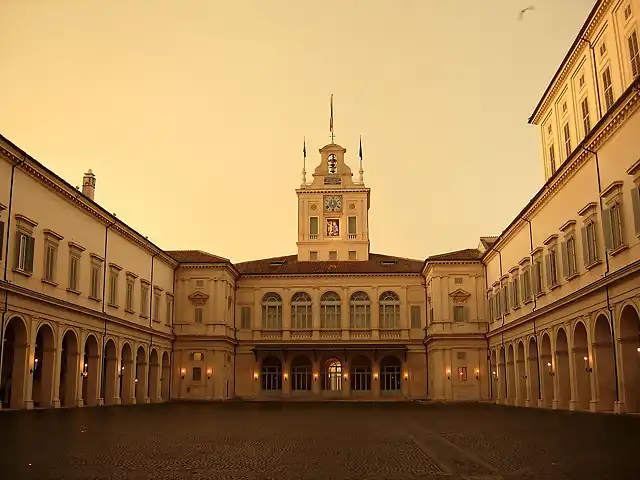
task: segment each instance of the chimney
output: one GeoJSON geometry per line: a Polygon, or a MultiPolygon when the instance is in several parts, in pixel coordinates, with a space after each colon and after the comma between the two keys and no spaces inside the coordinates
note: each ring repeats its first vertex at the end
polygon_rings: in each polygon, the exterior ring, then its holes
{"type": "Polygon", "coordinates": [[[96,180],[96,178],[91,169],[89,169],[88,172],[84,174],[83,180],[82,193],[86,196],[92,200],[94,200],[96,180]]]}

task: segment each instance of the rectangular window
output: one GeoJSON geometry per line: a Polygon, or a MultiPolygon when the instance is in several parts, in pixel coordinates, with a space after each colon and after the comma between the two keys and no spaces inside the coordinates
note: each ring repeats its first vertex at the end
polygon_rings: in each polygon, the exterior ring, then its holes
{"type": "Polygon", "coordinates": [[[546,262],[547,280],[549,288],[556,286],[558,282],[557,259],[556,250],[555,248],[550,248],[546,257],[546,262]]]}
{"type": "Polygon", "coordinates": [[[348,232],[350,236],[353,235],[355,236],[356,234],[357,217],[353,216],[349,216],[348,219],[348,232]]]}
{"type": "Polygon", "coordinates": [[[338,255],[337,251],[330,251],[329,254],[329,260],[336,260],[338,259],[338,255]]]}
{"type": "Polygon", "coordinates": [[[600,45],[599,52],[600,50],[600,55],[603,56],[605,55],[607,51],[606,45],[604,42],[600,45]]]}
{"type": "Polygon", "coordinates": [[[526,266],[523,270],[523,274],[521,284],[522,296],[524,303],[531,301],[532,294],[531,289],[531,271],[530,266],[526,266]]]}
{"type": "Polygon", "coordinates": [[[607,110],[610,109],[614,102],[614,98],[612,84],[610,69],[609,67],[606,67],[602,73],[604,94],[606,107],[607,110]]]}
{"type": "Polygon", "coordinates": [[[555,152],[554,146],[552,143],[549,147],[549,159],[551,171],[552,176],[556,171],[555,152]]]}
{"type": "Polygon", "coordinates": [[[241,306],[241,329],[250,329],[252,328],[251,321],[251,307],[247,306],[243,306],[242,308],[241,306]]]}
{"type": "Polygon", "coordinates": [[[414,329],[420,329],[421,327],[421,309],[419,305],[413,305],[415,306],[411,306],[410,310],[411,320],[411,328],[414,329]]]}
{"type": "Polygon", "coordinates": [[[540,295],[543,291],[543,282],[542,263],[540,259],[535,259],[533,265],[533,291],[534,295],[540,295]]]}
{"type": "Polygon", "coordinates": [[[153,298],[152,316],[152,320],[158,322],[159,320],[159,311],[160,307],[161,295],[159,291],[154,291],[153,298]]]}
{"type": "Polygon", "coordinates": [[[636,187],[631,190],[632,204],[633,209],[635,230],[636,234],[640,235],[640,187],[636,187]]]}
{"type": "Polygon", "coordinates": [[[309,226],[310,230],[310,234],[311,238],[317,238],[317,237],[319,230],[319,221],[318,217],[310,217],[310,222],[309,226]]]}
{"type": "Polygon", "coordinates": [[[458,367],[458,380],[462,382],[466,382],[467,380],[467,368],[466,366],[464,367],[458,367]]]}
{"type": "Polygon", "coordinates": [[[165,321],[166,325],[170,325],[172,324],[173,314],[173,301],[172,297],[167,296],[166,299],[166,316],[165,321]]]}
{"type": "Polygon", "coordinates": [[[192,381],[201,381],[201,368],[199,367],[193,367],[192,370],[192,381]]]}
{"type": "Polygon", "coordinates": [[[465,307],[463,306],[457,305],[453,307],[454,318],[454,322],[463,322],[466,320],[465,315],[465,307]]]}
{"type": "Polygon", "coordinates": [[[630,18],[632,12],[630,3],[629,5],[627,5],[624,11],[624,16],[625,20],[629,19],[629,16],[630,18]]]}
{"type": "Polygon", "coordinates": [[[593,220],[585,225],[582,229],[583,252],[584,262],[585,266],[589,266],[595,263],[598,259],[596,228],[596,223],[593,220]]]}
{"type": "Polygon", "coordinates": [[[507,285],[505,285],[500,289],[501,291],[501,297],[502,305],[501,307],[504,314],[508,314],[509,312],[508,292],[507,285]]]}
{"type": "Polygon", "coordinates": [[[310,251],[309,253],[310,257],[310,261],[314,261],[318,260],[318,252],[316,251],[310,251]]]}
{"type": "Polygon", "coordinates": [[[135,279],[129,278],[127,279],[126,292],[126,310],[130,312],[133,312],[134,299],[134,291],[135,279]]]}
{"type": "Polygon", "coordinates": [[[622,231],[622,227],[620,211],[620,206],[618,203],[614,203],[611,207],[603,211],[603,226],[605,241],[605,245],[608,251],[615,250],[623,244],[622,231]]]}
{"type": "Polygon", "coordinates": [[[140,316],[146,318],[148,317],[149,288],[148,284],[141,284],[141,293],[140,316]]]}
{"type": "Polygon", "coordinates": [[[586,136],[589,132],[591,128],[590,122],[589,111],[588,99],[586,97],[582,100],[581,105],[582,117],[583,121],[584,135],[586,136]]]}
{"type": "Polygon", "coordinates": [[[566,123],[563,128],[565,147],[565,154],[567,158],[571,155],[572,150],[571,143],[570,130],[569,123],[566,123]]]}
{"type": "Polygon", "coordinates": [[[565,278],[570,278],[575,275],[577,270],[575,250],[575,241],[573,237],[571,237],[561,244],[562,265],[565,278]]]}
{"type": "Polygon", "coordinates": [[[195,319],[194,319],[196,324],[202,324],[203,322],[203,312],[202,307],[195,307],[195,319]]]}
{"type": "Polygon", "coordinates": [[[18,233],[17,240],[16,261],[15,266],[17,269],[27,273],[33,273],[33,263],[34,253],[35,239],[23,233],[18,233]]]}
{"type": "Polygon", "coordinates": [[[632,74],[634,78],[640,75],[640,52],[637,35],[636,31],[633,31],[628,40],[629,51],[632,71],[632,74]]]}
{"type": "Polygon", "coordinates": [[[4,252],[4,247],[3,249],[4,241],[4,222],[0,222],[0,261],[2,261],[4,252]]]}
{"type": "Polygon", "coordinates": [[[110,271],[109,288],[110,288],[109,293],[109,304],[113,306],[117,306],[117,296],[118,280],[118,276],[117,272],[112,271],[111,273],[110,271]]]}
{"type": "Polygon", "coordinates": [[[47,243],[45,247],[45,255],[44,276],[44,280],[51,282],[55,282],[55,271],[57,255],[57,247],[51,243],[47,243]]]}
{"type": "Polygon", "coordinates": [[[585,78],[583,73],[579,78],[579,87],[583,87],[585,83],[585,78]]]}
{"type": "Polygon", "coordinates": [[[519,274],[515,273],[512,280],[511,285],[511,300],[512,308],[514,309],[519,307],[519,274]]]}
{"type": "Polygon", "coordinates": [[[348,257],[350,261],[354,261],[357,260],[357,255],[356,251],[349,251],[348,253],[348,257]]]}
{"type": "Polygon", "coordinates": [[[80,257],[71,253],[70,257],[69,270],[69,289],[75,291],[79,291],[79,277],[80,257]]]}
{"type": "Polygon", "coordinates": [[[100,280],[101,266],[92,263],[91,269],[90,286],[90,297],[94,299],[100,299],[100,280]]]}
{"type": "Polygon", "coordinates": [[[455,277],[454,279],[454,283],[457,284],[463,284],[463,278],[461,277],[455,277]]]}

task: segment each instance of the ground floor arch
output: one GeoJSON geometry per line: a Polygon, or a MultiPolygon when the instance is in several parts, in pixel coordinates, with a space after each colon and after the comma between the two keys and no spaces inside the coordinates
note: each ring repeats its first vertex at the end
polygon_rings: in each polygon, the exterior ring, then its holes
{"type": "Polygon", "coordinates": [[[528,374],[528,389],[527,393],[528,405],[533,406],[537,406],[539,401],[541,400],[540,371],[540,367],[538,347],[537,339],[534,337],[530,337],[528,344],[527,366],[528,374]]]}
{"type": "Polygon", "coordinates": [[[56,364],[55,366],[56,357],[55,338],[53,330],[49,324],[44,323],[39,326],[36,336],[36,342],[34,348],[34,356],[33,365],[30,371],[33,379],[32,396],[34,407],[53,407],[56,364]]]}
{"type": "Polygon", "coordinates": [[[149,379],[147,396],[151,402],[157,402],[161,400],[160,384],[161,372],[161,368],[158,353],[156,348],[152,348],[149,357],[149,379]]]}
{"type": "Polygon", "coordinates": [[[118,373],[118,358],[116,345],[114,340],[110,338],[106,341],[104,349],[103,360],[104,369],[103,376],[103,382],[102,393],[105,405],[113,405],[117,403],[117,399],[118,393],[116,387],[116,381],[118,373]]]}
{"type": "Polygon", "coordinates": [[[637,310],[631,305],[626,305],[622,310],[620,318],[620,359],[622,374],[621,376],[622,392],[624,404],[624,411],[632,413],[640,413],[640,317],[637,310]]]}
{"type": "Polygon", "coordinates": [[[120,362],[121,364],[119,376],[119,388],[121,403],[124,404],[130,404],[135,402],[135,398],[132,391],[133,375],[133,356],[131,347],[129,343],[125,342],[122,347],[120,362]]]}
{"type": "Polygon", "coordinates": [[[27,373],[28,353],[28,334],[26,326],[22,318],[15,316],[10,318],[4,330],[3,345],[2,371],[0,374],[0,385],[2,392],[2,407],[15,409],[24,408],[25,404],[24,392],[25,388],[25,378],[27,373]]]}
{"type": "Polygon", "coordinates": [[[80,357],[78,343],[78,339],[74,330],[70,329],[64,333],[62,344],[59,386],[59,395],[60,405],[64,407],[76,406],[77,396],[78,375],[80,375],[82,370],[79,366],[80,357]]]}
{"type": "Polygon", "coordinates": [[[168,401],[169,399],[170,386],[171,372],[171,368],[169,354],[165,351],[162,356],[162,366],[161,389],[161,394],[163,401],[168,401]]]}
{"type": "Polygon", "coordinates": [[[551,408],[553,404],[554,394],[553,378],[554,373],[553,368],[553,360],[551,346],[551,340],[549,334],[545,333],[542,336],[540,352],[541,376],[541,385],[542,407],[551,408]]]}
{"type": "Polygon", "coordinates": [[[589,366],[594,371],[597,388],[597,404],[596,409],[600,411],[613,411],[616,400],[616,376],[614,360],[614,355],[610,323],[608,318],[603,313],[596,318],[594,329],[594,335],[592,348],[593,354],[593,359],[588,358],[589,366]]]}
{"type": "Polygon", "coordinates": [[[401,391],[402,387],[402,363],[400,359],[394,355],[388,355],[383,358],[380,363],[380,391],[397,393],[401,391]]]}
{"type": "Polygon", "coordinates": [[[142,404],[148,399],[147,394],[148,387],[147,382],[147,365],[148,367],[146,352],[144,346],[140,345],[137,350],[135,364],[135,393],[136,403],[142,404]]]}
{"type": "Polygon", "coordinates": [[[98,341],[94,335],[91,334],[86,337],[83,355],[82,378],[82,395],[83,405],[92,406],[98,405],[98,389],[100,374],[100,361],[98,341]]]}
{"type": "Polygon", "coordinates": [[[261,389],[264,391],[282,391],[282,362],[279,357],[269,356],[262,361],[260,368],[260,373],[261,389]]]}
{"type": "Polygon", "coordinates": [[[578,321],[574,327],[573,352],[573,359],[576,396],[573,401],[577,409],[584,410],[588,410],[592,399],[591,394],[591,375],[589,363],[589,356],[587,330],[583,322],[578,321]]]}
{"type": "Polygon", "coordinates": [[[556,408],[568,409],[571,396],[571,383],[570,374],[569,353],[568,340],[566,332],[564,328],[559,328],[556,335],[555,358],[556,356],[555,369],[555,377],[556,385],[554,403],[556,408]]]}

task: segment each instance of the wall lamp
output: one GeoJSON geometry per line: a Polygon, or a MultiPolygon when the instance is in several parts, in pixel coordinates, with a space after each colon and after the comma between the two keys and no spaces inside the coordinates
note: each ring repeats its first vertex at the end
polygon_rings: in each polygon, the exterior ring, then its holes
{"type": "Polygon", "coordinates": [[[30,371],[31,374],[35,374],[37,370],[39,364],[39,360],[40,359],[36,358],[34,360],[34,365],[32,369],[30,371]]]}
{"type": "Polygon", "coordinates": [[[475,368],[474,371],[476,378],[477,379],[479,379],[479,375],[480,373],[479,368],[475,368]]]}
{"type": "Polygon", "coordinates": [[[409,373],[408,372],[404,372],[404,380],[407,381],[409,376],[409,373]]]}
{"type": "Polygon", "coordinates": [[[585,370],[590,373],[592,372],[592,367],[591,369],[590,364],[588,356],[584,356],[585,370]]]}
{"type": "Polygon", "coordinates": [[[492,371],[492,375],[494,380],[497,380],[498,378],[498,376],[497,371],[493,370],[495,371],[492,371]]]}
{"type": "Polygon", "coordinates": [[[182,367],[180,371],[181,377],[183,380],[186,374],[186,368],[182,367]]]}
{"type": "Polygon", "coordinates": [[[85,378],[88,376],[88,365],[86,362],[83,367],[83,370],[80,375],[85,378]]]}
{"type": "Polygon", "coordinates": [[[449,381],[451,378],[451,371],[449,368],[446,370],[447,378],[449,381]]]}
{"type": "Polygon", "coordinates": [[[315,381],[319,380],[318,379],[318,374],[317,372],[313,374],[314,380],[315,381]]]}
{"type": "Polygon", "coordinates": [[[122,365],[119,375],[119,377],[123,377],[125,367],[123,366],[122,365]]]}
{"type": "Polygon", "coordinates": [[[212,368],[208,368],[207,371],[207,375],[208,379],[211,379],[212,373],[212,368]]]}
{"type": "Polygon", "coordinates": [[[378,372],[374,372],[373,378],[375,379],[373,380],[378,380],[378,372]]]}
{"type": "Polygon", "coordinates": [[[258,372],[254,372],[253,378],[257,381],[259,377],[259,376],[258,372]]]}
{"type": "Polygon", "coordinates": [[[555,372],[553,371],[553,367],[551,362],[548,362],[547,364],[548,372],[551,376],[555,376],[555,372]]]}
{"type": "Polygon", "coordinates": [[[347,381],[348,381],[348,375],[346,372],[344,375],[344,380],[347,381]]]}
{"type": "Polygon", "coordinates": [[[283,375],[284,380],[285,382],[288,381],[288,374],[286,371],[283,375]]]}

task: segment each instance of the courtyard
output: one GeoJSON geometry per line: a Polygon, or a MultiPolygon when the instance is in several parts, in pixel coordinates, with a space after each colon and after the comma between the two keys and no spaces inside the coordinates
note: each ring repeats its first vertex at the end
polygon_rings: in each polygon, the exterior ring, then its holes
{"type": "Polygon", "coordinates": [[[0,431],[3,439],[0,462],[0,478],[11,479],[375,479],[603,479],[619,480],[640,478],[640,457],[638,447],[640,417],[505,407],[486,404],[332,403],[231,402],[227,403],[174,403],[153,405],[0,412],[0,431]]]}

